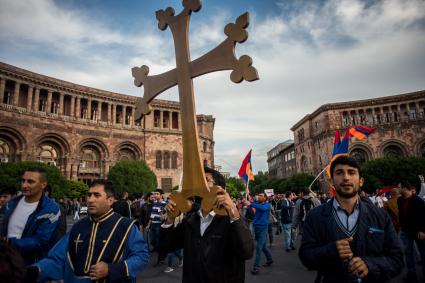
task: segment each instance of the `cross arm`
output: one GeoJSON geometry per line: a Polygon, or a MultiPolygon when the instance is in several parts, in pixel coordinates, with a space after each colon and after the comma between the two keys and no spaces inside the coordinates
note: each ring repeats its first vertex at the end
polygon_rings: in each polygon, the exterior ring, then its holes
{"type": "Polygon", "coordinates": [[[233,70],[230,76],[233,82],[238,83],[243,80],[252,81],[259,79],[258,73],[255,67],[252,66],[252,61],[251,57],[244,55],[237,59],[235,55],[235,48],[236,42],[243,43],[248,37],[247,31],[245,30],[249,23],[249,13],[245,13],[238,17],[235,23],[227,24],[224,30],[225,33],[228,37],[220,45],[201,57],[191,62],[191,68],[192,78],[208,73],[223,70],[233,70]]]}
{"type": "Polygon", "coordinates": [[[145,65],[140,67],[136,67],[132,68],[132,74],[134,78],[134,83],[137,87],[144,86],[144,94],[142,98],[138,98],[136,102],[135,120],[140,119],[142,115],[145,115],[151,112],[151,108],[150,103],[155,97],[164,91],[176,85],[177,81],[176,69],[173,69],[167,72],[158,75],[148,76],[149,71],[149,67],[145,65]]]}

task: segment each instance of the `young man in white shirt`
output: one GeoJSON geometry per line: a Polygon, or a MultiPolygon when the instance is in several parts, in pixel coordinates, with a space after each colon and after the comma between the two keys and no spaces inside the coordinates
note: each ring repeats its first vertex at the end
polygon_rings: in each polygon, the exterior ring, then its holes
{"type": "Polygon", "coordinates": [[[43,191],[46,187],[48,182],[46,170],[39,168],[28,168],[22,176],[21,187],[22,195],[11,200],[7,204],[4,218],[1,229],[1,236],[7,238],[8,242],[19,251],[25,260],[26,264],[32,264],[46,255],[50,244],[51,238],[59,223],[60,209],[58,204],[51,199],[45,196],[43,191]]]}

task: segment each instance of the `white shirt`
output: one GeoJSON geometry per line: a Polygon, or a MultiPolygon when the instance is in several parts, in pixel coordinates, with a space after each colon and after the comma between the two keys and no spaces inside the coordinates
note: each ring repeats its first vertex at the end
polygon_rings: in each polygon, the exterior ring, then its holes
{"type": "MultiPolygon", "coordinates": [[[[202,215],[201,208],[197,213],[199,214],[200,218],[200,233],[202,237],[204,233],[208,227],[212,222],[213,219],[216,214],[213,210],[208,213],[205,217],[202,215]]],[[[174,224],[165,224],[165,223],[160,226],[163,228],[168,228],[172,226],[174,224]]]]}
{"type": "Polygon", "coordinates": [[[347,211],[341,208],[339,203],[337,199],[335,198],[334,197],[333,208],[334,208],[341,223],[347,231],[351,232],[356,225],[358,221],[359,215],[359,201],[357,200],[356,204],[351,214],[348,214],[347,211]]]}
{"type": "Polygon", "coordinates": [[[213,210],[211,211],[204,217],[200,209],[199,211],[198,209],[198,213],[200,216],[200,233],[202,237],[204,233],[208,227],[211,223],[213,219],[216,214],[213,210]]]}
{"type": "Polygon", "coordinates": [[[15,238],[20,239],[21,237],[29,216],[34,212],[37,207],[38,202],[30,203],[26,202],[24,197],[22,197],[11,216],[8,225],[8,229],[7,238],[15,238]]]}

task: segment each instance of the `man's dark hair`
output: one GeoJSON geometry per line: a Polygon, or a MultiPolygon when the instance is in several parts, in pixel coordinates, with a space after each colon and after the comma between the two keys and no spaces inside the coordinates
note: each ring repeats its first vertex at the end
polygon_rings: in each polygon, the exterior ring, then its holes
{"type": "Polygon", "coordinates": [[[355,158],[348,156],[343,155],[336,158],[331,164],[330,168],[331,178],[333,178],[334,170],[337,165],[347,165],[349,166],[357,169],[360,177],[362,177],[362,173],[361,168],[359,164],[355,158]]]}
{"type": "Polygon", "coordinates": [[[3,187],[2,187],[0,191],[0,194],[11,194],[9,195],[13,196],[17,194],[17,189],[13,186],[7,185],[3,187]]]}
{"type": "Polygon", "coordinates": [[[416,191],[416,187],[410,184],[410,182],[404,180],[400,182],[402,188],[408,188],[406,189],[411,190],[415,189],[416,191]]]}
{"type": "Polygon", "coordinates": [[[285,193],[285,197],[288,198],[292,193],[292,191],[288,191],[285,193]]]}
{"type": "Polygon", "coordinates": [[[159,192],[162,196],[164,193],[164,191],[162,189],[158,188],[154,191],[157,192],[159,192]]]}
{"type": "Polygon", "coordinates": [[[149,192],[149,193],[145,195],[144,200],[147,201],[148,201],[148,200],[152,194],[152,192],[149,192]]]}
{"type": "Polygon", "coordinates": [[[302,188],[301,192],[305,195],[311,194],[310,193],[310,188],[306,187],[302,188]]]}
{"type": "Polygon", "coordinates": [[[104,186],[104,190],[108,197],[115,197],[115,190],[114,190],[112,181],[104,179],[96,179],[90,183],[89,188],[99,185],[103,185],[104,186]]]}
{"type": "Polygon", "coordinates": [[[224,189],[226,186],[226,181],[223,175],[219,172],[209,167],[205,166],[204,168],[204,172],[206,173],[210,173],[212,175],[215,185],[220,186],[224,189]]]}
{"type": "Polygon", "coordinates": [[[42,168],[38,167],[28,167],[30,168],[26,168],[25,172],[35,172],[40,174],[40,180],[44,182],[47,182],[48,180],[48,175],[46,170],[42,168]]]}
{"type": "Polygon", "coordinates": [[[25,273],[25,264],[23,259],[19,252],[11,246],[4,240],[0,238],[0,277],[2,278],[2,282],[7,282],[14,283],[25,282],[21,280],[23,280],[25,273]]]}

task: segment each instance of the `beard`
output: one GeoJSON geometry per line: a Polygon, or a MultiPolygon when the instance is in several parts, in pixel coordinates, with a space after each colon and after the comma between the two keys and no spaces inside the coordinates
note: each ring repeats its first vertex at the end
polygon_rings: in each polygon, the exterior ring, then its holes
{"type": "Polygon", "coordinates": [[[353,185],[352,187],[353,189],[349,191],[344,190],[343,188],[339,186],[335,186],[336,192],[338,195],[344,198],[348,198],[347,199],[355,197],[357,195],[358,195],[360,189],[359,186],[353,185]]]}

